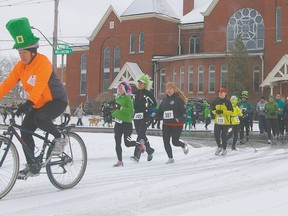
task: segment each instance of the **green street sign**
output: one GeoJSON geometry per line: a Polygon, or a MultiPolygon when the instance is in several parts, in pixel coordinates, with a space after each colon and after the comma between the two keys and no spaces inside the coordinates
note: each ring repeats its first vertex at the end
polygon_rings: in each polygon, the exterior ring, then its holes
{"type": "Polygon", "coordinates": [[[54,50],[54,54],[56,55],[67,54],[69,55],[72,54],[72,49],[70,48],[68,49],[58,49],[54,50]]]}
{"type": "Polygon", "coordinates": [[[66,44],[57,44],[57,48],[58,50],[63,49],[70,49],[70,46],[66,44]]]}

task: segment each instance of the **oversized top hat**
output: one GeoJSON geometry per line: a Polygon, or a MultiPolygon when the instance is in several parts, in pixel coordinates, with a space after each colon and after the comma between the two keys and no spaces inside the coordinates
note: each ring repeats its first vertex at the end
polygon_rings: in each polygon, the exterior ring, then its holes
{"type": "Polygon", "coordinates": [[[32,45],[37,43],[39,40],[39,38],[34,36],[34,34],[32,33],[30,24],[27,18],[25,17],[21,17],[23,18],[18,18],[10,20],[6,25],[6,27],[9,32],[13,38],[15,42],[14,46],[12,47],[15,49],[24,49],[32,45]]]}

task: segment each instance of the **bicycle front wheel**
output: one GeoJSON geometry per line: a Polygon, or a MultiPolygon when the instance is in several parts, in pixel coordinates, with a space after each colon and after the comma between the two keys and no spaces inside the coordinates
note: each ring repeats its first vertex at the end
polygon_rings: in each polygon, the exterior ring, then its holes
{"type": "Polygon", "coordinates": [[[1,167],[0,168],[0,199],[7,195],[13,187],[17,179],[18,174],[19,170],[19,156],[16,148],[14,144],[12,143],[11,143],[7,153],[8,143],[8,138],[4,137],[5,136],[0,136],[0,160],[4,159],[4,161],[1,167]]]}
{"type": "MultiPolygon", "coordinates": [[[[84,142],[80,136],[73,132],[69,132],[67,135],[69,141],[67,146],[65,147],[64,152],[56,156],[51,156],[51,160],[47,163],[46,168],[47,174],[50,181],[56,188],[61,189],[66,189],[71,188],[78,184],[82,178],[85,172],[87,164],[87,151],[84,142]]],[[[47,153],[47,159],[50,156],[54,146],[50,146],[47,153]]]]}

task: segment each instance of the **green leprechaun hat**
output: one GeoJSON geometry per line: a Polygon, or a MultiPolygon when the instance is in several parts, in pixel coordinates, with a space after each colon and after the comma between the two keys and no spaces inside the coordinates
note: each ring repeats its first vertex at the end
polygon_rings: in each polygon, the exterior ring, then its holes
{"type": "Polygon", "coordinates": [[[145,88],[146,90],[150,90],[152,87],[152,85],[153,81],[152,83],[151,78],[150,76],[146,74],[143,74],[141,75],[137,78],[138,83],[139,82],[141,82],[145,84],[146,85],[145,88]]]}
{"type": "Polygon", "coordinates": [[[25,17],[21,17],[23,18],[18,18],[10,20],[6,25],[6,27],[9,32],[13,38],[15,42],[15,43],[13,47],[15,49],[22,49],[27,47],[38,42],[39,40],[39,38],[34,36],[34,34],[32,33],[30,24],[27,18],[25,17]]]}

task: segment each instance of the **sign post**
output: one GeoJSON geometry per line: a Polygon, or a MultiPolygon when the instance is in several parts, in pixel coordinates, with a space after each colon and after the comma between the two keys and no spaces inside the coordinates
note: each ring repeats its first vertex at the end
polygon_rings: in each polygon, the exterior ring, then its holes
{"type": "MultiPolygon", "coordinates": [[[[66,54],[70,55],[72,54],[72,50],[69,45],[65,44],[57,44],[57,49],[54,50],[54,55],[62,55],[61,70],[61,81],[64,86],[64,55],[66,54]]],[[[61,115],[61,123],[63,122],[62,119],[63,115],[61,115]]]]}

